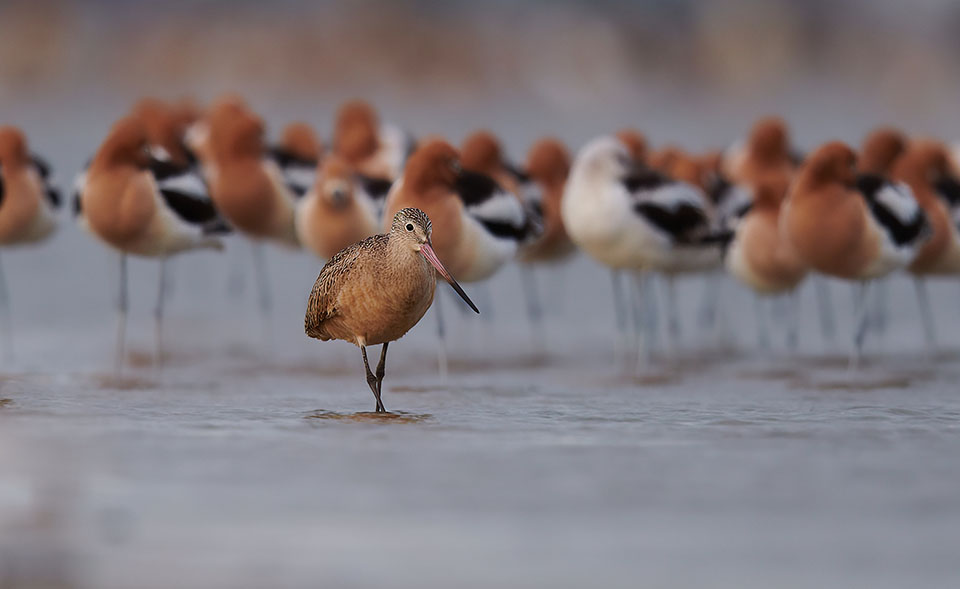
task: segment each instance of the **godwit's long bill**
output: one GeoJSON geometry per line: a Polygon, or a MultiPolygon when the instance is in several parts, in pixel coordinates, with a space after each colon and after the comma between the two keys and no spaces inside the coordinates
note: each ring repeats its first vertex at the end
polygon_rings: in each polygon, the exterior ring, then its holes
{"type": "Polygon", "coordinates": [[[475,312],[480,312],[438,258],[432,246],[432,225],[428,216],[418,208],[403,208],[395,214],[389,233],[372,236],[337,253],[321,270],[310,295],[305,318],[305,334],[323,341],[338,339],[360,346],[368,385],[376,398],[375,413],[386,412],[381,398],[387,348],[389,343],[400,338],[420,320],[433,301],[436,284],[436,273],[440,274],[475,312]],[[370,370],[366,346],[382,344],[380,359],[375,373],[370,370]]]}

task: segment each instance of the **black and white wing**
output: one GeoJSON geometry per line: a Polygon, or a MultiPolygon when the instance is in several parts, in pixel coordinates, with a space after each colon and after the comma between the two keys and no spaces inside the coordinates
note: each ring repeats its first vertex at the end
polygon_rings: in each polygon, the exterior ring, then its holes
{"type": "Polygon", "coordinates": [[[894,245],[898,247],[914,244],[926,238],[931,230],[926,216],[916,200],[911,189],[904,183],[894,183],[881,176],[870,174],[862,174],[857,179],[857,188],[863,195],[875,220],[886,231],[894,245]]]}
{"type": "Polygon", "coordinates": [[[476,219],[494,236],[522,242],[533,235],[533,229],[521,204],[515,196],[502,188],[496,181],[484,174],[463,170],[458,177],[455,188],[465,206],[467,213],[476,219]]]}
{"type": "Polygon", "coordinates": [[[229,224],[221,217],[210,197],[206,184],[197,169],[172,166],[167,162],[152,159],[150,170],[154,177],[160,194],[168,206],[179,218],[188,223],[201,226],[205,233],[226,233],[231,231],[229,224]]]}
{"type": "Polygon", "coordinates": [[[359,173],[355,173],[354,178],[355,189],[360,193],[373,208],[374,215],[377,220],[382,220],[385,208],[387,196],[393,186],[393,182],[387,179],[380,178],[369,176],[359,173]]]}
{"type": "Polygon", "coordinates": [[[937,193],[946,203],[951,215],[954,225],[960,228],[960,183],[955,176],[944,176],[934,183],[934,187],[937,193]]]}
{"type": "Polygon", "coordinates": [[[676,244],[694,244],[712,240],[710,221],[704,202],[704,196],[699,189],[687,183],[674,180],[654,170],[645,169],[636,172],[623,179],[623,185],[632,198],[634,211],[652,225],[670,237],[676,244]]]}
{"type": "Polygon", "coordinates": [[[297,198],[303,197],[312,187],[316,179],[318,161],[302,158],[279,146],[275,146],[268,149],[268,158],[275,162],[282,172],[284,182],[297,198]]]}
{"type": "Polygon", "coordinates": [[[88,171],[93,158],[89,158],[82,169],[74,177],[71,187],[72,197],[72,213],[76,219],[82,215],[82,205],[81,198],[85,188],[88,171]]]}
{"type": "Polygon", "coordinates": [[[719,230],[733,230],[750,210],[753,202],[752,192],[746,187],[731,182],[722,175],[717,175],[711,182],[707,194],[714,207],[715,215],[715,227],[719,230]]]}
{"type": "Polygon", "coordinates": [[[52,175],[52,169],[45,159],[40,156],[35,154],[31,154],[31,160],[43,183],[45,195],[50,204],[53,208],[59,208],[62,202],[60,191],[58,186],[53,182],[52,175]]]}

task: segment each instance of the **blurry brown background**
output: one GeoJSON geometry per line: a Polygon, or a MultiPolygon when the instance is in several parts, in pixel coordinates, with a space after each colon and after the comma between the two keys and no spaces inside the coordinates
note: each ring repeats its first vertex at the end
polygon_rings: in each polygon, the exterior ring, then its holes
{"type": "Polygon", "coordinates": [[[36,102],[73,109],[127,104],[140,94],[191,95],[204,99],[229,90],[243,91],[263,111],[313,117],[327,131],[330,110],[341,99],[358,94],[375,100],[391,117],[421,132],[461,132],[486,122],[511,139],[529,141],[529,135],[553,130],[574,142],[625,123],[637,125],[661,140],[678,139],[694,147],[731,140],[758,114],[780,111],[796,125],[801,144],[819,141],[830,132],[854,140],[874,122],[895,122],[916,133],[960,134],[951,116],[957,103],[960,3],[938,0],[907,2],[880,0],[790,2],[786,0],[679,1],[451,2],[405,1],[312,2],[225,0],[155,2],[22,0],[0,2],[0,113],[4,119],[33,118],[36,102]],[[526,135],[518,136],[511,120],[522,115],[526,135]]]}

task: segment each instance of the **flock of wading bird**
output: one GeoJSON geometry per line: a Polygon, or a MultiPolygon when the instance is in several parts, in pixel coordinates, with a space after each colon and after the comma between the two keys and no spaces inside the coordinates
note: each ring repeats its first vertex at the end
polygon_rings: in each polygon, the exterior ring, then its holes
{"type": "MultiPolygon", "coordinates": [[[[547,137],[533,144],[522,166],[507,160],[497,137],[483,130],[470,135],[459,149],[437,136],[416,140],[398,127],[382,122],[367,102],[352,100],[338,109],[329,150],[307,123],[288,124],[275,144],[267,143],[264,121],[239,97],[229,96],[201,111],[192,103],[144,99],[112,126],[84,171],[75,179],[72,200],[74,217],[93,236],[120,253],[118,361],[122,363],[127,305],[126,255],[159,258],[160,288],[156,310],[158,363],[160,354],[166,258],[184,251],[223,247],[220,234],[236,231],[253,241],[262,308],[270,307],[261,244],[307,249],[326,261],[308,298],[304,329],[310,338],[347,340],[360,348],[377,412],[384,411],[381,395],[387,346],[414,326],[433,304],[438,273],[474,311],[480,312],[458,284],[484,281],[512,259],[527,265],[564,261],[578,248],[613,271],[615,307],[621,318],[632,308],[640,358],[648,354],[658,311],[649,304],[652,274],[664,276],[668,287],[668,324],[671,334],[679,330],[673,283],[675,275],[703,272],[710,284],[724,268],[760,295],[793,294],[810,272],[845,279],[855,285],[857,311],[852,362],[858,361],[871,320],[866,292],[872,282],[904,268],[915,276],[925,329],[932,338],[932,321],[923,281],[925,276],[960,274],[960,187],[957,162],[945,144],[934,140],[914,140],[893,129],[881,128],[867,136],[858,152],[840,141],[827,142],[803,157],[792,147],[785,122],[774,117],[758,120],[744,141],[699,157],[672,147],[650,152],[641,133],[629,130],[591,140],[572,157],[561,141],[547,137]],[[619,276],[623,271],[634,275],[636,299],[627,302],[619,276]],[[365,347],[382,343],[379,365],[371,371],[365,347]]],[[[50,167],[31,152],[21,130],[0,127],[0,244],[38,243],[54,231],[61,198],[50,180],[50,167]]],[[[536,297],[527,307],[533,321],[541,321],[536,297]]],[[[796,343],[796,312],[787,339],[796,343]]],[[[438,307],[438,333],[443,340],[443,321],[438,307]]]]}

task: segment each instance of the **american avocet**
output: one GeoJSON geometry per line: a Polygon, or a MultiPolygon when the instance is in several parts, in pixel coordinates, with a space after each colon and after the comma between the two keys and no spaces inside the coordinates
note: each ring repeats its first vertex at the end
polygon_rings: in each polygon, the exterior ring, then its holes
{"type": "Polygon", "coordinates": [[[475,131],[464,140],[460,150],[462,166],[464,170],[480,173],[489,176],[503,188],[522,198],[521,185],[529,180],[526,174],[506,159],[500,142],[495,135],[488,131],[475,131]]]}
{"type": "Polygon", "coordinates": [[[209,138],[213,166],[207,168],[211,176],[210,187],[213,201],[231,225],[252,241],[254,268],[258,285],[260,310],[265,336],[269,333],[268,318],[272,310],[272,299],[263,243],[268,242],[292,248],[299,246],[295,225],[296,196],[288,186],[279,166],[267,156],[264,140],[265,127],[262,119],[241,105],[225,102],[211,113],[209,120],[209,138]]]}
{"type": "Polygon", "coordinates": [[[957,212],[960,207],[960,183],[951,168],[947,147],[940,142],[928,140],[910,142],[904,154],[893,164],[895,178],[908,184],[930,223],[932,235],[919,251],[909,268],[914,278],[923,325],[928,345],[935,346],[936,338],[934,322],[925,283],[926,278],[933,276],[955,276],[960,274],[960,236],[957,212]]]}
{"type": "Polygon", "coordinates": [[[324,341],[337,339],[353,343],[361,349],[367,382],[376,399],[376,413],[386,412],[381,398],[387,348],[389,343],[400,338],[423,317],[434,298],[437,272],[443,277],[475,312],[479,311],[441,262],[431,245],[432,223],[424,212],[413,208],[404,208],[394,214],[389,233],[372,236],[339,252],[322,268],[309,297],[305,319],[305,331],[308,336],[324,341]],[[375,373],[370,370],[365,347],[382,343],[380,359],[375,373]]]}
{"type": "MultiPolygon", "coordinates": [[[[638,272],[638,277],[642,282],[645,271],[661,272],[670,277],[678,273],[702,270],[718,266],[721,260],[722,247],[712,234],[704,196],[699,189],[687,183],[675,181],[653,170],[638,167],[623,144],[613,137],[600,137],[586,144],[576,156],[566,186],[561,208],[564,224],[572,240],[591,256],[608,267],[638,272]]],[[[648,289],[641,284],[641,293],[648,289]]]]}
{"type": "Polygon", "coordinates": [[[857,175],[855,153],[843,142],[831,142],[822,146],[809,156],[789,192],[781,213],[781,226],[800,259],[810,268],[827,275],[859,282],[858,309],[851,363],[855,366],[860,359],[867,327],[866,298],[868,283],[910,264],[929,235],[929,223],[908,186],[890,181],[875,175],[857,175]]]}
{"type": "MultiPolygon", "coordinates": [[[[195,120],[196,115],[190,101],[168,102],[149,96],[138,101],[131,110],[130,115],[142,123],[147,135],[150,154],[150,166],[155,179],[162,190],[183,194],[195,199],[209,200],[209,191],[198,167],[196,155],[187,147],[185,140],[187,129],[195,120]]],[[[90,162],[75,178],[73,184],[73,213],[80,225],[86,227],[79,196],[83,191],[90,162]]]]}
{"type": "Polygon", "coordinates": [[[287,185],[298,198],[304,196],[313,185],[316,178],[317,169],[323,155],[324,146],[311,126],[304,122],[294,122],[285,126],[277,143],[269,147],[268,154],[270,158],[274,160],[281,169],[287,185]]]}
{"type": "MultiPolygon", "coordinates": [[[[58,189],[51,183],[51,170],[43,160],[30,152],[26,137],[20,129],[4,125],[0,130],[0,246],[9,247],[39,242],[49,237],[56,228],[56,209],[61,205],[58,189]]],[[[12,354],[12,324],[9,295],[4,273],[0,266],[0,312],[3,316],[6,347],[8,356],[12,354]]]]}
{"type": "MultiPolygon", "coordinates": [[[[780,209],[788,187],[785,178],[775,176],[767,183],[758,180],[753,186],[753,200],[751,208],[736,225],[735,236],[728,249],[725,260],[727,269],[733,276],[752,289],[760,297],[787,294],[791,296],[791,315],[788,325],[788,345],[792,350],[797,344],[798,318],[794,292],[809,270],[786,240],[780,228],[780,209]]],[[[765,314],[762,308],[762,300],[758,300],[755,311],[758,321],[758,343],[762,349],[769,345],[765,314]]]]}
{"type": "MultiPolygon", "coordinates": [[[[858,157],[858,167],[861,173],[878,175],[888,178],[892,177],[894,163],[906,150],[908,139],[902,132],[890,127],[881,127],[874,130],[864,138],[858,157]]],[[[868,319],[870,326],[882,334],[886,330],[888,310],[887,299],[887,284],[884,279],[876,283],[874,299],[868,308],[868,319]]],[[[923,282],[915,282],[918,297],[918,301],[922,308],[926,301],[926,293],[923,282]]],[[[926,333],[930,337],[932,332],[926,333]]]]}
{"type": "Polygon", "coordinates": [[[130,114],[142,122],[146,131],[153,160],[165,163],[177,170],[185,170],[195,164],[196,158],[186,145],[185,136],[188,128],[194,121],[189,117],[193,116],[179,105],[148,97],[142,99],[135,104],[130,114]]]}
{"type": "Polygon", "coordinates": [[[544,339],[542,306],[538,291],[535,268],[540,265],[557,263],[567,259],[576,249],[564,228],[560,209],[565,182],[569,173],[571,158],[567,148],[558,139],[547,137],[535,142],[528,152],[523,174],[527,177],[519,186],[526,210],[534,219],[539,229],[537,237],[522,246],[519,253],[521,281],[526,299],[527,312],[535,335],[542,343],[544,339]]]}
{"type": "Polygon", "coordinates": [[[629,128],[624,128],[616,133],[616,138],[626,147],[631,158],[637,165],[647,165],[649,156],[647,140],[643,133],[635,129],[629,128]]]}
{"type": "Polygon", "coordinates": [[[361,184],[348,164],[337,156],[331,156],[324,161],[313,187],[298,204],[296,220],[297,231],[301,244],[322,259],[328,259],[347,246],[377,233],[379,229],[376,206],[362,188],[361,184]]]}
{"type": "MultiPolygon", "coordinates": [[[[457,150],[443,140],[432,140],[424,143],[411,155],[402,178],[395,183],[387,198],[385,217],[390,219],[402,208],[412,207],[424,210],[437,224],[434,240],[435,248],[453,275],[463,282],[477,282],[487,279],[506,263],[515,257],[519,245],[530,233],[529,221],[518,199],[487,176],[462,170],[457,150]]],[[[445,373],[445,337],[440,303],[436,309],[440,342],[440,369],[445,373]]]]}
{"type": "Polygon", "coordinates": [[[162,347],[162,324],[165,278],[165,261],[167,257],[187,250],[203,248],[222,249],[222,243],[214,234],[228,229],[210,202],[160,188],[150,168],[149,144],[145,128],[139,119],[128,117],[115,123],[92,161],[81,197],[82,208],[89,230],[104,243],[120,252],[120,285],[117,360],[119,368],[123,363],[126,315],[128,306],[126,270],[127,254],[160,258],[159,294],[155,311],[157,360],[159,364],[162,347]]]}
{"type": "Polygon", "coordinates": [[[394,125],[381,122],[377,113],[371,105],[361,100],[352,100],[343,104],[338,111],[335,123],[332,150],[360,173],[366,176],[393,181],[403,173],[405,161],[413,148],[413,141],[409,135],[394,125]]]}

